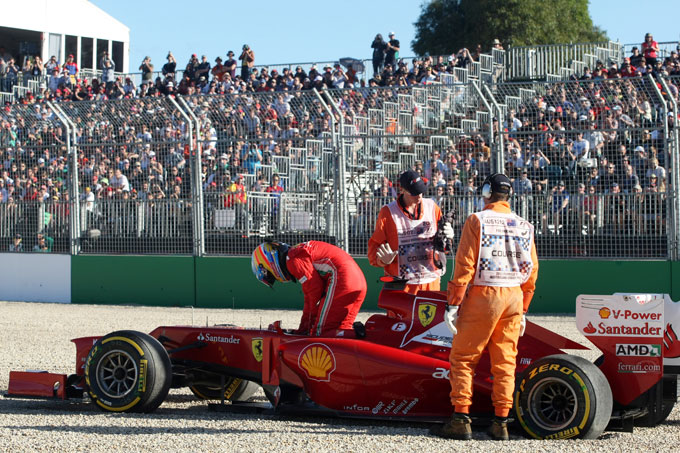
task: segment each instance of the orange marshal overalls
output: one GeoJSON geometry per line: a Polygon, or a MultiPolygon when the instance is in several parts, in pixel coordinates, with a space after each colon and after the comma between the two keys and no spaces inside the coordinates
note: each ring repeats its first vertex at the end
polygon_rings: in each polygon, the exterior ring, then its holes
{"type": "Polygon", "coordinates": [[[448,283],[448,304],[460,305],[457,325],[458,332],[453,338],[450,359],[451,402],[456,412],[468,413],[472,400],[474,370],[485,347],[489,350],[493,378],[492,399],[496,416],[507,417],[513,404],[513,397],[517,349],[521,317],[527,311],[534,292],[538,269],[538,263],[533,235],[533,226],[520,217],[512,214],[508,203],[503,200],[485,205],[484,211],[469,216],[464,225],[459,246],[457,250],[453,278],[448,283]],[[484,235],[481,229],[484,221],[484,235]]]}
{"type": "MultiPolygon", "coordinates": [[[[387,276],[403,277],[405,273],[400,269],[405,263],[399,264],[406,246],[399,241],[399,234],[395,218],[402,224],[411,224],[410,228],[414,230],[421,228],[421,224],[426,224],[424,228],[428,230],[420,242],[422,246],[430,247],[437,228],[437,224],[442,216],[440,208],[430,199],[422,199],[414,217],[404,209],[400,195],[398,200],[382,207],[377,218],[375,230],[368,243],[368,256],[370,264],[377,267],[383,267],[387,276]],[[399,252],[394,261],[387,266],[377,258],[377,248],[385,242],[389,243],[392,250],[399,252]]],[[[422,263],[421,272],[430,275],[437,272],[436,278],[413,278],[404,291],[414,294],[422,290],[431,290],[436,291],[440,290],[440,279],[441,271],[435,268],[431,258],[428,263],[422,263]]],[[[431,250],[427,250],[429,254],[438,253],[431,250]]]]}

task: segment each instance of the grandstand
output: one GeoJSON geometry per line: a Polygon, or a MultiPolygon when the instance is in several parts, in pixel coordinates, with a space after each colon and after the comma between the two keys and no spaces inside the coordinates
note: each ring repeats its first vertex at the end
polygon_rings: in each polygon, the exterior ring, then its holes
{"type": "Polygon", "coordinates": [[[63,0],[56,2],[45,0],[27,0],[20,2],[8,2],[3,5],[3,14],[0,18],[0,46],[2,50],[0,69],[3,81],[0,85],[0,98],[4,101],[22,98],[30,91],[35,97],[41,90],[41,83],[46,83],[51,73],[51,57],[55,57],[55,62],[60,66],[67,62],[69,55],[73,56],[71,61],[77,65],[79,77],[86,78],[101,75],[101,59],[104,52],[108,52],[118,72],[129,72],[129,29],[123,24],[91,3],[87,0],[63,0]],[[16,74],[8,70],[9,58],[13,58],[17,69],[16,74]],[[73,11],[77,11],[79,20],[73,20],[73,11]]]}
{"type": "Polygon", "coordinates": [[[677,259],[680,212],[678,189],[678,92],[680,67],[670,56],[661,66],[632,77],[614,76],[625,57],[623,45],[612,42],[493,50],[465,68],[446,63],[446,58],[405,59],[392,86],[362,74],[342,89],[335,88],[330,77],[309,65],[285,65],[260,69],[251,79],[189,80],[180,69],[173,74],[154,74],[154,89],[139,88],[140,74],[121,74],[134,88],[93,82],[102,92],[71,86],[67,79],[50,90],[51,79],[45,75],[41,98],[6,95],[7,107],[0,115],[0,160],[3,164],[0,211],[0,246],[7,250],[15,234],[22,234],[29,251],[39,230],[55,240],[51,253],[246,255],[264,237],[273,236],[292,243],[315,238],[339,244],[354,254],[363,255],[379,208],[393,198],[398,173],[407,168],[419,169],[430,183],[430,194],[445,211],[455,210],[458,231],[467,215],[481,207],[478,185],[491,171],[505,171],[515,182],[514,209],[536,225],[539,256],[551,258],[677,259]],[[433,68],[437,79],[426,84],[419,74],[426,68],[433,68]],[[586,68],[600,71],[606,65],[609,75],[584,76],[586,68]],[[296,78],[291,68],[299,66],[306,76],[296,78]],[[73,101],[76,90],[84,91],[83,100],[73,101]]]}

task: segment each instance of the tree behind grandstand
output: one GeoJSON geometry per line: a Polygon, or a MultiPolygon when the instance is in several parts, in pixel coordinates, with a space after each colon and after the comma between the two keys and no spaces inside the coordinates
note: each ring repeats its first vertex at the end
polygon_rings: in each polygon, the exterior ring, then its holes
{"type": "Polygon", "coordinates": [[[542,0],[433,0],[423,3],[420,16],[414,24],[416,28],[416,37],[410,44],[415,54],[446,55],[465,47],[473,51],[477,44],[481,44],[484,51],[488,51],[494,39],[498,38],[504,46],[511,45],[516,46],[561,43],[593,42],[607,40],[606,32],[593,24],[589,13],[587,0],[553,0],[549,2],[542,0]]]}

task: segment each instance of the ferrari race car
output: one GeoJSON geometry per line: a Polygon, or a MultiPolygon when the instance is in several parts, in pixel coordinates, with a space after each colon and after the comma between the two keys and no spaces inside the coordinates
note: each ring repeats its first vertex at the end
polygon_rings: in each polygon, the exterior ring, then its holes
{"type": "MultiPolygon", "coordinates": [[[[105,411],[151,412],[163,403],[170,388],[189,387],[198,398],[244,402],[261,386],[270,403],[269,410],[278,413],[421,421],[445,421],[451,414],[448,356],[452,337],[443,320],[447,295],[443,292],[422,292],[415,296],[396,290],[383,290],[378,303],[385,313],[372,315],[365,324],[355,323],[355,329],[337,337],[308,337],[285,332],[277,321],[266,329],[247,329],[224,324],[210,327],[162,326],[147,334],[135,331],[117,331],[101,337],[76,338],[76,374],[65,375],[42,372],[10,372],[8,397],[82,398],[86,392],[94,403],[105,411]]],[[[579,296],[576,302],[576,321],[579,329],[603,354],[595,363],[564,351],[588,348],[530,322],[518,346],[514,418],[526,435],[535,438],[597,438],[607,426],[622,429],[659,424],[669,415],[677,399],[677,375],[680,370],[680,343],[674,334],[680,327],[680,305],[661,294],[618,294],[607,296],[579,296]]],[[[489,357],[486,351],[476,369],[472,416],[492,416],[491,394],[492,380],[489,357]]]]}

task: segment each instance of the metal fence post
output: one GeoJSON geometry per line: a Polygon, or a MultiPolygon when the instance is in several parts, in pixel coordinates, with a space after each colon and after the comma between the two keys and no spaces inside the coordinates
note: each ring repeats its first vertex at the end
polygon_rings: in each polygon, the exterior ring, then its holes
{"type": "Polygon", "coordinates": [[[74,124],[68,116],[59,106],[48,101],[47,103],[59,119],[64,125],[67,132],[67,152],[70,159],[69,166],[69,172],[70,176],[69,180],[70,212],[69,220],[70,226],[70,253],[77,256],[80,252],[80,242],[81,234],[79,189],[78,174],[79,170],[76,140],[76,128],[74,124]]]}
{"type": "MultiPolygon", "coordinates": [[[[345,193],[345,185],[343,181],[336,177],[335,194],[336,200],[334,212],[335,221],[334,230],[336,239],[339,247],[346,251],[348,250],[347,231],[347,225],[344,221],[346,217],[345,214],[347,206],[345,193]]],[[[339,168],[344,168],[344,155],[339,138],[338,123],[333,110],[329,106],[333,101],[327,96],[325,101],[316,88],[313,88],[313,92],[331,119],[332,146],[337,152],[335,161],[336,169],[336,175],[340,175],[339,168]]]]}
{"type": "MultiPolygon", "coordinates": [[[[668,147],[668,139],[669,135],[667,118],[668,114],[668,106],[664,97],[658,87],[654,78],[651,74],[647,74],[646,78],[648,82],[653,88],[661,104],[663,111],[662,115],[664,119],[663,134],[665,143],[668,147]]],[[[667,225],[667,259],[673,259],[675,245],[675,239],[676,231],[671,232],[670,225],[667,225]]],[[[673,213],[673,196],[668,196],[669,187],[667,185],[666,190],[667,195],[666,200],[667,212],[673,213]]],[[[668,173],[668,163],[665,161],[667,175],[668,173]]],[[[675,186],[672,190],[678,190],[675,186]]],[[[663,152],[668,152],[665,148],[663,152]]]]}
{"type": "MultiPolygon", "coordinates": [[[[503,112],[488,85],[483,83],[484,90],[493,105],[496,112],[497,124],[498,124],[497,137],[495,144],[497,145],[497,161],[496,172],[505,172],[504,164],[505,160],[504,151],[505,150],[502,130],[504,122],[504,117],[503,112]]],[[[493,128],[493,118],[491,124],[492,130],[492,134],[494,133],[493,128]]]]}
{"type": "Polygon", "coordinates": [[[167,97],[170,101],[177,109],[187,122],[189,135],[188,136],[189,143],[190,159],[193,155],[191,182],[193,211],[193,252],[194,256],[203,256],[205,252],[205,235],[203,205],[202,172],[201,149],[199,145],[200,124],[196,116],[183,98],[179,98],[183,108],[181,108],[173,97],[167,97]]]}
{"type": "MultiPolygon", "coordinates": [[[[672,95],[665,77],[659,78],[665,93],[669,93],[668,98],[672,105],[672,113],[674,116],[673,131],[669,131],[669,135],[665,135],[665,140],[669,148],[671,175],[672,179],[669,182],[668,188],[673,190],[667,191],[669,199],[669,216],[666,217],[671,221],[667,229],[670,242],[672,235],[673,245],[669,250],[669,259],[676,261],[680,258],[680,224],[680,150],[680,143],[678,119],[678,104],[676,100],[672,95]]],[[[664,121],[668,130],[668,112],[664,121]]]]}
{"type": "MultiPolygon", "coordinates": [[[[325,96],[327,103],[322,100],[324,107],[330,105],[340,119],[340,130],[338,136],[338,150],[336,162],[336,175],[338,176],[335,181],[335,191],[338,209],[337,224],[337,235],[338,247],[346,251],[348,250],[349,242],[349,208],[347,204],[347,181],[345,173],[346,169],[345,158],[345,142],[344,138],[345,132],[345,121],[343,117],[342,112],[331,96],[325,96]]],[[[321,99],[319,92],[313,89],[317,96],[321,99]]],[[[331,119],[335,116],[331,114],[331,119]]],[[[333,124],[337,121],[333,119],[333,124]]]]}

